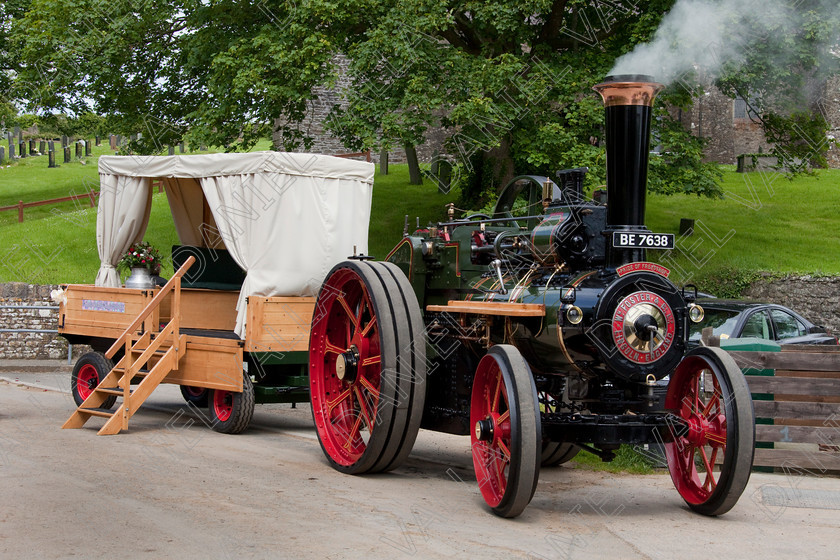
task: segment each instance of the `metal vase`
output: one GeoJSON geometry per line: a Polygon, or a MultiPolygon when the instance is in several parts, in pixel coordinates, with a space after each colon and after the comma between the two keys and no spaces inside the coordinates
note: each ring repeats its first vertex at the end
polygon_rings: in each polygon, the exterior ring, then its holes
{"type": "Polygon", "coordinates": [[[149,289],[154,287],[154,281],[148,268],[142,267],[132,267],[130,276],[125,280],[125,287],[135,289],[149,289]]]}

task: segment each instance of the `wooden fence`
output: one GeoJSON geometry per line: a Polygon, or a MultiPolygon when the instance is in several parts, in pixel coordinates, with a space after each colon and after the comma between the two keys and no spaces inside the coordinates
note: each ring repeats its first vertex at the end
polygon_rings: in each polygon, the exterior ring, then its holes
{"type": "Polygon", "coordinates": [[[752,394],[756,417],[756,445],[754,466],[806,471],[816,474],[840,470],[840,346],[811,346],[789,345],[781,347],[781,352],[756,352],[736,351],[730,353],[745,373],[752,394]]]}
{"type": "MultiPolygon", "coordinates": [[[[18,210],[18,223],[24,222],[24,210],[28,208],[77,200],[90,199],[90,207],[95,207],[97,198],[100,192],[91,190],[89,193],[33,202],[25,202],[21,200],[15,205],[0,207],[0,212],[14,210],[18,210]]],[[[365,152],[343,154],[337,154],[336,157],[346,158],[363,157],[369,162],[371,161],[371,154],[369,150],[365,152]]],[[[161,181],[153,181],[152,188],[157,187],[159,192],[163,192],[163,185],[161,181]]]]}

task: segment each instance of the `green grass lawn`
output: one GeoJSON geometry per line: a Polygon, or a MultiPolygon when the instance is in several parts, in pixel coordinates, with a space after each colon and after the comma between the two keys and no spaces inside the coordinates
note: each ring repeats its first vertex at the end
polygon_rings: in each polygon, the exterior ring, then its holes
{"type": "Polygon", "coordinates": [[[802,273],[821,275],[839,275],[840,268],[840,170],[818,170],[814,177],[799,177],[792,181],[777,173],[755,173],[742,174],[726,169],[722,186],[726,197],[722,200],[701,199],[695,196],[649,196],[647,203],[647,225],[652,231],[677,233],[681,217],[695,220],[695,234],[677,240],[677,248],[671,255],[651,251],[650,257],[666,264],[673,270],[678,281],[700,280],[737,270],[766,271],[774,273],[802,273]]]}
{"type": "MultiPolygon", "coordinates": [[[[733,271],[759,271],[840,275],[840,170],[821,170],[813,177],[801,177],[791,182],[779,174],[738,174],[727,167],[722,184],[727,197],[716,201],[683,195],[667,196],[649,195],[647,203],[647,222],[652,231],[677,233],[681,217],[696,220],[694,236],[678,239],[676,251],[668,253],[650,251],[649,258],[668,265],[678,282],[697,280],[701,290],[715,290],[711,277],[733,278],[733,271]]],[[[17,211],[0,212],[0,281],[22,281],[40,283],[92,282],[98,268],[95,240],[95,211],[86,200],[26,210],[24,224],[17,224],[17,211]]],[[[368,250],[374,257],[383,258],[402,236],[405,215],[409,214],[409,229],[413,232],[418,216],[422,225],[445,218],[445,203],[458,200],[456,191],[441,195],[429,181],[420,186],[409,185],[406,165],[391,165],[389,175],[376,174],[368,250]]],[[[28,158],[8,168],[0,169],[0,204],[13,204],[18,200],[40,200],[83,192],[98,185],[96,162],[63,164],[59,169],[46,169],[46,157],[28,158]]],[[[177,241],[164,194],[154,194],[152,214],[146,240],[165,250],[177,241]]],[[[94,155],[112,152],[99,148],[94,155]]]]}
{"type": "MultiPolygon", "coordinates": [[[[86,200],[27,209],[23,224],[17,223],[17,211],[6,212],[8,220],[0,222],[0,282],[19,281],[34,283],[93,283],[99,267],[99,259],[96,247],[96,211],[86,200]],[[36,214],[31,210],[43,210],[36,214]]],[[[410,225],[413,232],[418,215],[423,225],[429,222],[444,219],[446,203],[457,199],[457,191],[441,195],[435,186],[428,181],[419,186],[409,185],[407,165],[392,165],[388,176],[376,174],[369,237],[369,253],[381,259],[398,243],[402,236],[405,214],[411,212],[410,225]]],[[[155,192],[149,225],[144,239],[165,252],[178,242],[165,194],[155,192]]],[[[32,171],[38,158],[32,158],[31,162],[27,161],[16,171],[19,182],[26,176],[47,176],[55,170],[32,171]]],[[[87,169],[77,163],[66,166],[75,166],[77,185],[98,177],[95,172],[95,163],[88,164],[87,169]]],[[[29,200],[40,200],[53,197],[67,196],[67,192],[43,190],[29,200]]],[[[5,176],[0,175],[0,190],[6,189],[5,176]]],[[[73,184],[69,172],[65,177],[67,186],[73,184]]],[[[163,270],[164,277],[171,274],[171,265],[163,270]]],[[[79,186],[77,192],[84,190],[79,186]]]]}

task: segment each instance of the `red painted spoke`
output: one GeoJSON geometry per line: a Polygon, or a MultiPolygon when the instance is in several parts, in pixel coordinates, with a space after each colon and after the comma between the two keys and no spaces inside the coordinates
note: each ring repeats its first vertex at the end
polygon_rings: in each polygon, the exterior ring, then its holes
{"type": "Polygon", "coordinates": [[[504,422],[508,420],[510,416],[510,412],[509,410],[499,416],[496,420],[496,426],[501,426],[504,422]]]}
{"type": "Polygon", "coordinates": [[[379,398],[380,393],[378,389],[372,384],[370,380],[363,376],[360,376],[358,380],[361,385],[374,397],[375,403],[377,403],[379,398]]]}
{"type": "Polygon", "coordinates": [[[325,340],[325,353],[329,353],[342,354],[346,349],[335,345],[328,340],[325,340]]]}
{"type": "Polygon", "coordinates": [[[714,467],[717,458],[718,452],[720,448],[716,447],[712,447],[712,456],[710,461],[713,467],[714,467]]]}
{"type": "Polygon", "coordinates": [[[342,402],[348,398],[351,394],[351,389],[349,388],[344,391],[335,399],[331,401],[327,401],[328,417],[331,418],[333,410],[342,402]]]}
{"type": "Polygon", "coordinates": [[[377,356],[372,356],[365,358],[360,362],[360,367],[364,367],[376,364],[381,363],[381,355],[375,355],[377,356]]]}
{"type": "Polygon", "coordinates": [[[504,469],[505,463],[500,454],[494,450],[493,453],[493,464],[496,475],[496,481],[497,487],[502,494],[506,486],[506,480],[504,474],[504,469]]]}
{"type": "Polygon", "coordinates": [[[370,320],[364,328],[360,333],[360,336],[364,338],[368,336],[370,332],[370,331],[376,324],[376,318],[375,316],[370,318],[370,320]]]}
{"type": "Polygon", "coordinates": [[[498,412],[499,408],[499,402],[502,390],[502,382],[503,376],[500,370],[497,375],[496,384],[494,391],[493,397],[490,408],[490,412],[498,412]]]}
{"type": "Polygon", "coordinates": [[[351,309],[349,305],[342,294],[336,298],[344,310],[355,328],[358,329],[359,325],[357,316],[351,309]]]}
{"type": "Polygon", "coordinates": [[[705,447],[698,447],[707,473],[707,482],[708,478],[713,471],[713,465],[709,463],[709,459],[706,453],[705,447]]]}
{"type": "Polygon", "coordinates": [[[360,432],[360,428],[362,420],[362,416],[360,413],[357,417],[355,422],[349,432],[346,442],[343,447],[348,450],[350,450],[352,442],[358,437],[361,441],[360,432]]]}
{"type": "Polygon", "coordinates": [[[510,461],[511,453],[509,448],[503,440],[499,440],[497,443],[499,448],[502,452],[505,458],[506,462],[506,463],[510,461]]]}
{"type": "Polygon", "coordinates": [[[354,386],[353,389],[355,393],[357,399],[359,403],[359,407],[366,424],[369,431],[372,431],[373,427],[373,422],[367,409],[366,405],[366,401],[360,390],[358,386],[354,386]]]}
{"type": "Polygon", "coordinates": [[[718,409],[720,404],[720,400],[717,391],[710,399],[708,403],[704,407],[702,413],[703,417],[708,419],[713,411],[718,409]]]}
{"type": "Polygon", "coordinates": [[[725,430],[720,433],[714,432],[710,432],[712,431],[706,433],[706,438],[712,443],[722,447],[726,445],[726,434],[725,430]]]}

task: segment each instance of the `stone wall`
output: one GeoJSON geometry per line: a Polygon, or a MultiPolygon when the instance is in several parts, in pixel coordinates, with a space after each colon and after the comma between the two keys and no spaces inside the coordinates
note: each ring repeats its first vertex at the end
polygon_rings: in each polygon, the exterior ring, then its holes
{"type": "MultiPolygon", "coordinates": [[[[840,142],[840,75],[827,81],[823,88],[819,103],[819,109],[824,111],[830,127],[829,136],[834,139],[840,142]]],[[[836,144],[831,144],[827,153],[827,158],[829,167],[836,168],[840,168],[840,145],[836,144]]]]}
{"type": "Polygon", "coordinates": [[[744,295],[746,297],[787,306],[817,325],[822,325],[830,329],[832,333],[840,335],[840,277],[791,276],[783,278],[763,278],[753,283],[744,295]]]}
{"type": "MultiPolygon", "coordinates": [[[[317,98],[307,103],[306,116],[300,126],[301,130],[307,135],[313,137],[313,145],[309,151],[313,153],[333,155],[352,152],[341,141],[326,130],[325,123],[333,106],[338,105],[346,109],[348,104],[342,92],[353,86],[347,71],[350,62],[345,57],[338,55],[334,61],[340,70],[335,86],[331,88],[320,86],[312,88],[317,98]]],[[[430,162],[434,154],[442,151],[442,146],[445,136],[442,130],[437,128],[430,128],[426,133],[424,143],[416,147],[419,162],[430,162]]],[[[401,147],[394,147],[389,153],[388,159],[389,163],[406,163],[405,150],[401,147]]],[[[273,139],[276,146],[280,147],[281,136],[276,132],[273,139]]],[[[371,153],[372,161],[379,164],[379,153],[371,153]]],[[[282,126],[284,122],[278,118],[275,122],[276,127],[282,126]]]]}
{"type": "MultiPolygon", "coordinates": [[[[50,300],[50,292],[58,286],[36,285],[23,283],[0,284],[0,323],[1,329],[22,329],[53,330],[57,329],[58,317],[56,309],[27,309],[27,306],[52,306],[56,305],[50,300]],[[9,309],[4,306],[14,306],[9,309]]],[[[41,333],[29,332],[17,333],[1,332],[0,337],[0,359],[59,359],[67,356],[67,342],[55,333],[41,333]]]]}

